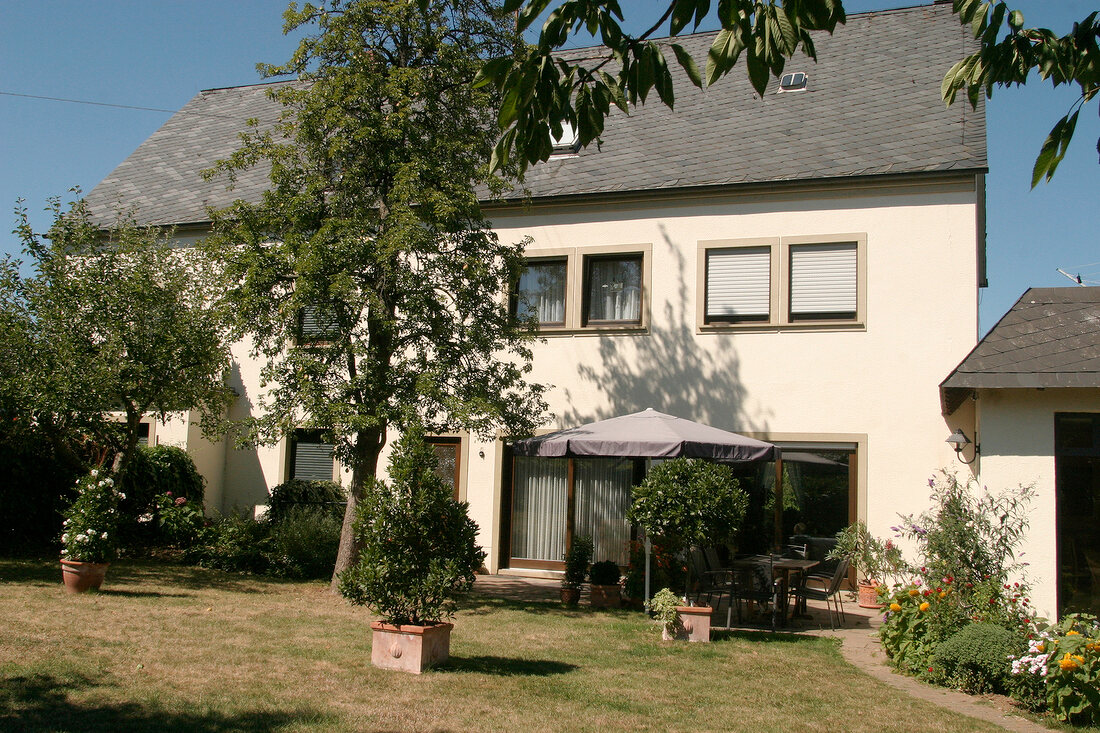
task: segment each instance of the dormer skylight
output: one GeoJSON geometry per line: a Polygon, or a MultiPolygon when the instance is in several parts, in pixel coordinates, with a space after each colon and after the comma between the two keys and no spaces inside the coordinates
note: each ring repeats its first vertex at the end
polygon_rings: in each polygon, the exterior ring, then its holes
{"type": "Polygon", "coordinates": [[[562,133],[560,137],[552,135],[552,150],[551,157],[559,157],[575,155],[579,152],[579,133],[571,123],[562,121],[562,133]]]}
{"type": "Polygon", "coordinates": [[[785,73],[781,78],[777,94],[786,92],[803,91],[806,89],[808,78],[804,72],[785,73]]]}

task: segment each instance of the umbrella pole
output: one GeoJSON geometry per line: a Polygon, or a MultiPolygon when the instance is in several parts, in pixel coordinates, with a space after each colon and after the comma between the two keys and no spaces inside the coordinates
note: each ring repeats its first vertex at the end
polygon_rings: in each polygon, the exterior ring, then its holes
{"type": "Polygon", "coordinates": [[[651,566],[651,551],[652,547],[650,539],[647,534],[644,541],[646,555],[645,558],[645,573],[644,592],[646,609],[651,596],[650,578],[651,566]]]}
{"type": "Polygon", "coordinates": [[[774,543],[776,551],[780,550],[781,545],[783,525],[783,464],[782,459],[777,457],[775,464],[776,473],[774,490],[775,498],[774,521],[774,543]]]}

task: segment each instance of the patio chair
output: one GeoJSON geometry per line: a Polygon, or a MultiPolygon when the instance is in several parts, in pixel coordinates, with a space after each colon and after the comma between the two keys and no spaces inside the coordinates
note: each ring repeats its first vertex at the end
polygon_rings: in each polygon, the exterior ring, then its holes
{"type": "Polygon", "coordinates": [[[809,599],[824,600],[828,609],[831,630],[835,630],[834,617],[834,611],[842,627],[846,620],[844,613],[842,596],[840,592],[842,583],[847,575],[849,566],[849,560],[845,559],[839,562],[832,576],[816,575],[812,574],[807,576],[801,585],[793,591],[792,595],[797,603],[809,599]]]}
{"type": "Polygon", "coordinates": [[[695,581],[693,597],[696,603],[705,595],[707,605],[711,605],[712,600],[716,599],[720,605],[723,596],[729,596],[732,588],[728,570],[712,568],[706,560],[705,551],[699,548],[692,548],[689,553],[689,562],[692,576],[695,581]]]}
{"type": "Polygon", "coordinates": [[[778,588],[771,561],[769,560],[747,563],[737,563],[730,569],[731,587],[730,607],[727,613],[727,627],[730,627],[730,616],[736,604],[737,622],[742,623],[742,603],[756,603],[765,614],[770,607],[771,628],[774,632],[778,624],[778,588]]]}

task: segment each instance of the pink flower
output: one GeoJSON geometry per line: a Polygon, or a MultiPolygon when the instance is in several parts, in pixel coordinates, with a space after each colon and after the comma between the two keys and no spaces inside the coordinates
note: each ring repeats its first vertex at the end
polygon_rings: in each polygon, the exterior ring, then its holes
{"type": "Polygon", "coordinates": [[[170,496],[169,497],[173,496],[172,492],[170,491],[166,491],[166,496],[170,496]]]}
{"type": "Polygon", "coordinates": [[[181,496],[175,499],[175,504],[176,506],[180,506],[186,503],[186,498],[181,496]]]}

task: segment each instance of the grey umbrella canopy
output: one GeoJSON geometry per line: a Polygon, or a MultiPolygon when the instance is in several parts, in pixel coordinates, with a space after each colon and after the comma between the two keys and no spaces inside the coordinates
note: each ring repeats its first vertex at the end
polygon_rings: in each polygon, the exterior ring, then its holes
{"type": "Polygon", "coordinates": [[[720,461],[743,462],[777,460],[780,450],[772,444],[649,409],[644,411],[604,420],[519,441],[513,444],[514,454],[524,456],[555,457],[577,457],[588,456],[661,458],[690,457],[720,461]]]}

